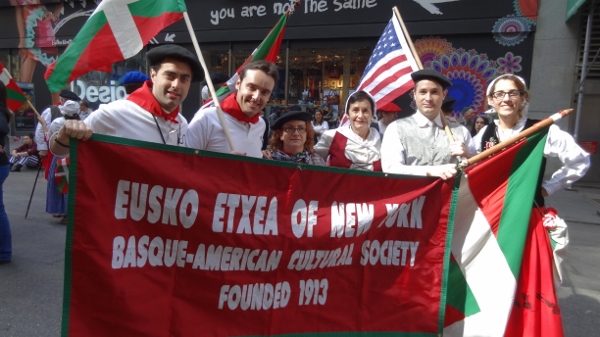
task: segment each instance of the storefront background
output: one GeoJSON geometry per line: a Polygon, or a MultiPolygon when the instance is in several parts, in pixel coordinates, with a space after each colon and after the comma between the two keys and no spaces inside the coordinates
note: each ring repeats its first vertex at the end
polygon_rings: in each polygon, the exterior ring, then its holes
{"type": "MultiPolygon", "coordinates": [[[[536,0],[499,0],[495,1],[463,0],[434,4],[424,1],[374,0],[312,0],[302,2],[300,7],[290,16],[277,63],[282,76],[272,97],[272,104],[300,104],[314,106],[331,103],[330,96],[338,95],[342,106],[349,92],[356,87],[375,44],[392,15],[392,6],[398,7],[425,67],[437,69],[454,81],[449,94],[457,99],[456,113],[469,106],[481,112],[487,108],[483,95],[490,78],[505,73],[515,73],[529,81],[538,4],[536,0]]],[[[14,7],[2,2],[0,13],[4,28],[0,38],[0,58],[18,81],[33,83],[38,111],[51,103],[52,99],[43,79],[45,68],[67,46],[96,6],[93,1],[61,3],[54,1],[39,1],[37,5],[14,7]]],[[[267,34],[282,13],[290,7],[290,1],[260,1],[223,0],[219,1],[187,1],[187,8],[205,59],[211,72],[218,71],[232,74],[267,34]]],[[[147,71],[144,56],[148,49],[163,43],[178,43],[193,51],[191,39],[182,20],[161,32],[134,58],[115,64],[111,73],[92,72],[72,83],[69,87],[95,105],[123,97],[118,80],[129,70],[147,71]]],[[[201,103],[199,85],[194,84],[183,106],[183,114],[190,119],[201,103]]],[[[412,111],[410,94],[396,100],[406,115],[412,111]]]]}

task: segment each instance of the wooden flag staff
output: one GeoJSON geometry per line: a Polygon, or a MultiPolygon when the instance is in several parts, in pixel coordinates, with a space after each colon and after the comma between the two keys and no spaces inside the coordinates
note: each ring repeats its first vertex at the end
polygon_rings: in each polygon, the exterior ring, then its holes
{"type": "Polygon", "coordinates": [[[219,102],[217,98],[215,90],[206,64],[201,52],[200,47],[187,12],[183,12],[183,16],[191,38],[194,47],[197,55],[201,64],[205,75],[205,79],[216,109],[218,117],[224,133],[225,137],[232,152],[236,152],[231,135],[222,110],[219,102]]]}
{"type": "Polygon", "coordinates": [[[573,109],[560,110],[560,111],[524,130],[517,135],[494,146],[464,161],[459,166],[461,169],[474,164],[492,155],[517,142],[530,136],[544,128],[552,124],[571,113],[573,109]]]}
{"type": "MultiPolygon", "coordinates": [[[[413,55],[413,57],[418,65],[419,69],[423,69],[423,66],[419,56],[416,51],[416,49],[408,32],[398,9],[397,6],[393,6],[393,11],[398,19],[399,22],[402,28],[402,31],[413,55]]],[[[440,117],[446,134],[450,142],[454,141],[454,138],[443,113],[440,111],[440,117]]]]}

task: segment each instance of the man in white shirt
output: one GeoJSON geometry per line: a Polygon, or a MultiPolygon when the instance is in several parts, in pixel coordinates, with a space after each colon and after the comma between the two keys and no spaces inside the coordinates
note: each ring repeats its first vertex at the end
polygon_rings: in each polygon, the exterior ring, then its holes
{"type": "Polygon", "coordinates": [[[413,90],[417,110],[414,114],[391,123],[386,129],[381,146],[382,166],[384,172],[392,173],[440,177],[445,180],[454,176],[457,172],[456,168],[459,158],[467,158],[475,153],[474,144],[469,132],[462,126],[456,123],[447,123],[455,140],[450,141],[444,130],[441,117],[441,108],[443,101],[447,94],[447,88],[453,84],[443,75],[431,69],[424,69],[410,74],[416,86],[413,90]]]}
{"type": "Polygon", "coordinates": [[[220,121],[215,106],[199,110],[190,123],[186,139],[186,146],[197,149],[225,153],[235,153],[260,158],[266,124],[264,120],[259,115],[267,103],[278,79],[278,70],[276,65],[268,61],[261,60],[248,63],[241,72],[235,86],[237,91],[224,98],[220,103],[234,148],[231,149],[220,121]]]}
{"type": "Polygon", "coordinates": [[[141,88],[135,91],[125,99],[102,105],[84,121],[68,120],[50,139],[50,146],[53,153],[59,156],[67,156],[70,137],[85,140],[90,138],[93,132],[107,135],[172,145],[183,145],[188,123],[179,112],[181,103],[187,96],[191,82],[197,82],[203,79],[204,73],[197,57],[185,48],[174,44],[167,44],[154,48],[148,52],[147,59],[151,69],[150,80],[145,82],[141,88]]]}

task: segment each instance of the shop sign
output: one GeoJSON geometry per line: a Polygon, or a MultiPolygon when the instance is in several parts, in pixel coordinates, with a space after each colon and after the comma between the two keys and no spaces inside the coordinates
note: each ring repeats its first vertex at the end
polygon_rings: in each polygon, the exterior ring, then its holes
{"type": "Polygon", "coordinates": [[[89,84],[88,82],[79,79],[70,83],[71,91],[75,92],[80,97],[87,100],[92,103],[108,103],[114,101],[123,99],[127,97],[127,96],[124,86],[118,86],[116,81],[111,80],[109,85],[98,86],[89,84]]]}

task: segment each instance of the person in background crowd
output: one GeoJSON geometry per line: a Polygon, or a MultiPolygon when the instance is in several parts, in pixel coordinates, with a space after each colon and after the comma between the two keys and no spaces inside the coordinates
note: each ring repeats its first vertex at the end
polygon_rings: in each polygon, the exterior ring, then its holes
{"type": "MultiPolygon", "coordinates": [[[[42,158],[47,156],[48,146],[48,139],[49,135],[44,133],[43,128],[43,123],[37,123],[35,133],[35,138],[34,140],[37,145],[37,148],[39,152],[39,156],[42,158]]],[[[41,116],[44,120],[46,126],[50,126],[51,122],[57,118],[62,117],[62,114],[58,106],[51,105],[42,112],[41,116]]],[[[59,94],[60,105],[69,100],[78,102],[82,99],[73,92],[68,90],[62,90],[59,94]]]]}
{"type": "Polygon", "coordinates": [[[401,110],[397,112],[395,111],[377,111],[378,116],[377,123],[377,129],[383,138],[383,134],[387,128],[389,124],[397,119],[398,119],[398,113],[402,111],[402,109],[399,109],[401,110]]]}
{"type": "Polygon", "coordinates": [[[8,263],[12,261],[12,238],[10,224],[5,208],[3,200],[3,185],[10,172],[10,166],[7,154],[4,152],[6,136],[10,133],[10,122],[12,115],[7,104],[7,91],[4,83],[0,80],[0,264],[8,263]]]}
{"type": "Polygon", "coordinates": [[[473,126],[474,122],[475,111],[473,109],[469,108],[464,108],[463,111],[461,118],[459,119],[459,123],[464,126],[469,130],[471,130],[472,126],[473,126]]]}
{"type": "Polygon", "coordinates": [[[314,130],[315,138],[315,142],[319,141],[323,132],[329,129],[329,125],[328,122],[323,119],[323,113],[321,109],[317,108],[315,111],[314,116],[312,122],[312,126],[314,130]]]}
{"type": "Polygon", "coordinates": [[[90,103],[88,100],[84,99],[80,101],[80,111],[79,116],[81,120],[85,120],[93,111],[90,107],[90,103]]]}
{"type": "MultiPolygon", "coordinates": [[[[56,169],[59,157],[53,156],[50,163],[48,171],[48,178],[46,200],[46,212],[50,214],[54,217],[62,217],[61,224],[67,224],[67,219],[66,215],[68,194],[64,194],[59,191],[56,182],[56,169]]],[[[67,120],[79,120],[80,107],[78,102],[67,100],[60,107],[62,117],[56,118],[51,124],[49,128],[49,133],[53,134],[57,132],[67,120]]]]}
{"type": "Polygon", "coordinates": [[[138,71],[130,71],[123,75],[119,83],[124,86],[126,94],[129,95],[135,91],[143,86],[146,81],[151,79],[145,73],[138,71]]]}
{"type": "MultiPolygon", "coordinates": [[[[527,118],[529,99],[529,95],[524,80],[520,77],[509,73],[498,77],[491,82],[487,90],[488,104],[494,107],[499,119],[482,128],[474,138],[478,153],[520,133],[524,129],[530,127],[539,121],[527,118]]],[[[535,201],[543,207],[543,198],[555,192],[568,186],[583,177],[589,168],[590,162],[589,154],[578,145],[570,134],[561,130],[557,125],[553,124],[549,128],[544,150],[544,157],[555,157],[559,159],[562,165],[550,178],[542,183],[535,201]]]]}
{"type": "Polygon", "coordinates": [[[381,141],[380,133],[375,129],[370,127],[376,107],[373,97],[365,91],[360,90],[355,92],[349,96],[345,106],[345,112],[348,116],[350,124],[336,129],[328,130],[323,133],[321,139],[315,147],[315,151],[332,166],[373,171],[381,171],[381,157],[380,153],[381,141]]]}
{"type": "Polygon", "coordinates": [[[447,94],[447,87],[452,85],[449,79],[443,75],[431,69],[424,69],[412,73],[411,76],[415,84],[413,91],[417,109],[416,113],[406,118],[400,119],[389,125],[384,135],[381,148],[383,172],[415,175],[440,177],[445,180],[457,174],[456,164],[459,162],[457,157],[468,158],[475,152],[474,145],[469,131],[462,125],[449,122],[448,125],[453,135],[454,140],[450,141],[444,131],[440,114],[442,103],[447,94]]]}
{"type": "Polygon", "coordinates": [[[263,109],[260,113],[261,118],[264,122],[265,124],[265,130],[262,137],[263,141],[262,143],[261,150],[263,150],[267,149],[268,145],[269,138],[270,132],[270,126],[271,124],[267,118],[265,118],[265,112],[263,109]]]}
{"type": "Polygon", "coordinates": [[[283,106],[276,105],[272,105],[270,108],[270,112],[268,118],[269,125],[273,125],[276,121],[282,114],[284,110],[283,106]]]}
{"type": "Polygon", "coordinates": [[[263,151],[264,158],[292,162],[300,164],[326,165],[325,161],[318,155],[314,152],[314,131],[311,124],[311,117],[310,113],[299,111],[287,113],[278,118],[272,127],[273,132],[269,141],[270,149],[263,151]]]}
{"type": "Polygon", "coordinates": [[[63,213],[50,213],[56,218],[64,216],[64,206],[60,203],[63,202],[66,204],[66,199],[62,200],[62,194],[58,193],[56,188],[50,186],[54,186],[54,169],[51,170],[52,164],[56,161],[51,154],[48,154],[48,142],[50,134],[49,129],[51,123],[63,116],[60,107],[69,101],[73,102],[77,102],[81,101],[80,97],[73,92],[68,90],[62,90],[59,94],[59,106],[53,105],[44,110],[39,118],[39,122],[36,127],[35,136],[35,141],[37,145],[38,155],[43,162],[42,164],[45,169],[44,176],[48,181],[47,190],[46,210],[57,210],[63,213]]]}
{"type": "Polygon", "coordinates": [[[167,44],[152,49],[147,54],[147,59],[151,69],[150,80],[145,82],[143,87],[135,91],[125,99],[102,105],[84,121],[68,120],[59,131],[50,137],[50,147],[53,153],[60,156],[68,155],[70,138],[86,140],[95,132],[101,134],[151,142],[173,145],[183,145],[187,129],[187,121],[179,112],[181,103],[187,96],[191,83],[203,79],[204,74],[197,57],[188,50],[178,45],[172,44],[167,44]]]}
{"type": "Polygon", "coordinates": [[[455,98],[448,96],[446,96],[442,104],[441,109],[444,114],[445,117],[448,122],[457,123],[459,123],[453,115],[452,116],[453,112],[454,104],[456,100],[455,98]]]}
{"type": "Polygon", "coordinates": [[[33,132],[28,135],[22,137],[23,144],[12,151],[11,154],[12,155],[9,160],[11,167],[11,172],[19,172],[23,166],[34,169],[38,167],[39,163],[39,159],[37,147],[36,143],[33,140],[33,132]]]}
{"type": "MultiPolygon", "coordinates": [[[[226,74],[222,72],[215,72],[210,74],[210,78],[214,86],[215,92],[219,90],[229,79],[230,77],[226,74]]],[[[206,80],[205,80],[200,83],[201,89],[202,87],[201,93],[202,101],[203,103],[211,99],[211,95],[206,80]]]]}
{"type": "MultiPolygon", "coordinates": [[[[276,64],[262,60],[256,60],[248,63],[242,70],[235,86],[237,91],[231,94],[220,102],[236,153],[259,158],[263,157],[262,150],[263,138],[266,127],[264,120],[260,117],[260,113],[266,105],[277,81],[278,71],[276,64]]],[[[198,111],[190,122],[189,129],[186,139],[186,145],[191,148],[224,153],[233,153],[229,145],[215,107],[209,107],[198,111]]]]}
{"type": "Polygon", "coordinates": [[[471,130],[471,135],[474,137],[481,129],[489,124],[489,119],[485,116],[480,115],[475,118],[475,121],[471,130]]]}

